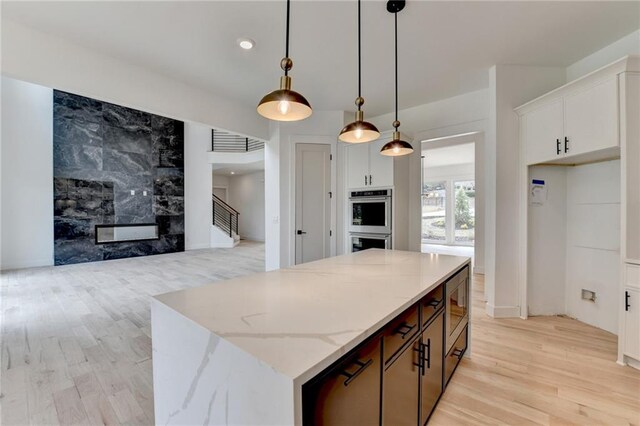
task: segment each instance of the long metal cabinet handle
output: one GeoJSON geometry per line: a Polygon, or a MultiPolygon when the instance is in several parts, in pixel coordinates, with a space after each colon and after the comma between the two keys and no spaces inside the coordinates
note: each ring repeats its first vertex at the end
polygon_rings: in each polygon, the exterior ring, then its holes
{"type": "MultiPolygon", "coordinates": [[[[423,356],[425,355],[427,356],[423,359],[426,363],[426,368],[430,369],[430,360],[431,356],[430,351],[430,338],[428,338],[426,344],[423,344],[424,348],[426,348],[426,355],[423,349],[423,356]]],[[[424,372],[423,370],[423,374],[424,376],[424,372]]]]}
{"type": "Polygon", "coordinates": [[[372,183],[372,175],[369,175],[369,185],[373,184],[372,183]]]}
{"type": "Polygon", "coordinates": [[[560,155],[561,151],[560,146],[560,140],[558,139],[556,139],[556,145],[557,155],[560,155]]]}
{"type": "Polygon", "coordinates": [[[418,367],[419,373],[424,376],[424,371],[425,367],[424,362],[424,348],[421,342],[418,342],[416,347],[413,348],[414,351],[418,352],[418,361],[417,363],[413,363],[413,365],[418,367]]]}
{"type": "Polygon", "coordinates": [[[569,149],[568,145],[569,141],[568,137],[565,137],[564,140],[564,152],[567,153],[568,153],[569,149]]]}
{"type": "Polygon", "coordinates": [[[630,295],[628,291],[625,291],[625,311],[629,311],[630,305],[629,301],[630,297],[630,295]]]}
{"type": "Polygon", "coordinates": [[[373,359],[369,359],[369,360],[364,362],[357,360],[354,361],[354,364],[358,365],[359,367],[355,372],[351,373],[348,372],[344,370],[339,374],[346,376],[348,378],[344,382],[344,386],[347,386],[368,367],[373,363],[373,359]]]}

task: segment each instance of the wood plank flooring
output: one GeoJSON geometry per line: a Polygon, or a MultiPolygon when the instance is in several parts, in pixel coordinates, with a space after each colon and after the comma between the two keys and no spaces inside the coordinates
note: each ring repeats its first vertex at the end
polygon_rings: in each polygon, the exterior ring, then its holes
{"type": "Polygon", "coordinates": [[[431,419],[430,425],[616,425],[640,425],[640,370],[616,365],[617,347],[617,336],[567,317],[534,317],[525,321],[518,319],[492,319],[485,314],[483,298],[484,286],[483,276],[475,275],[473,289],[473,309],[471,326],[472,344],[471,358],[463,359],[431,419]]]}
{"type": "MultiPolygon", "coordinates": [[[[264,245],[244,242],[236,249],[214,249],[88,264],[11,271],[1,274],[2,308],[0,390],[0,424],[7,425],[82,424],[86,425],[153,424],[153,404],[149,302],[149,296],[263,270],[264,245]]],[[[474,312],[472,320],[472,358],[463,360],[430,422],[434,425],[584,425],[589,424],[640,425],[640,371],[615,364],[616,336],[568,318],[540,317],[524,321],[517,319],[494,320],[484,315],[483,276],[474,276],[474,312]]]]}
{"type": "Polygon", "coordinates": [[[243,242],[235,249],[211,249],[129,259],[55,267],[36,268],[4,272],[0,275],[1,316],[0,425],[82,424],[86,425],[153,424],[153,397],[149,298],[153,295],[195,286],[264,270],[264,244],[243,242]]]}

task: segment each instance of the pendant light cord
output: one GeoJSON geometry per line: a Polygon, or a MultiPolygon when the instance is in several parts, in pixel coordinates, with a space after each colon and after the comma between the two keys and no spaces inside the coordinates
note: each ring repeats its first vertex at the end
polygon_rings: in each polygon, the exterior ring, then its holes
{"type": "MultiPolygon", "coordinates": [[[[290,14],[290,0],[287,0],[286,17],[286,45],[285,58],[289,58],[289,36],[290,14]]],[[[289,75],[288,74],[288,69],[285,69],[285,76],[289,75]]]]}
{"type": "Polygon", "coordinates": [[[397,10],[394,14],[395,20],[395,120],[398,121],[398,37],[397,10]]]}
{"type": "MultiPolygon", "coordinates": [[[[361,0],[358,0],[358,97],[361,98],[361,0]]],[[[361,105],[358,105],[358,110],[361,110],[361,105]]]]}

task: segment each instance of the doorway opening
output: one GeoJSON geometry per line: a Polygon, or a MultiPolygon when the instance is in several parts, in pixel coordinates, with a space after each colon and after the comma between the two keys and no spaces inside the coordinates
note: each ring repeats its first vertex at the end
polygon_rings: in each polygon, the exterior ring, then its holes
{"type": "MultiPolygon", "coordinates": [[[[422,163],[421,208],[422,213],[421,242],[421,252],[447,254],[473,257],[475,263],[477,255],[476,247],[483,244],[483,186],[482,177],[478,170],[476,159],[481,158],[483,139],[481,133],[469,133],[422,141],[422,163]]],[[[475,272],[482,272],[481,268],[474,268],[475,272]]]]}

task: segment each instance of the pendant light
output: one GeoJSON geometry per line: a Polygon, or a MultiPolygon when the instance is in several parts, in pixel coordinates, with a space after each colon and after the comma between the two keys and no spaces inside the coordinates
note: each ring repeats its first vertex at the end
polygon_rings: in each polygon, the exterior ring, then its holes
{"type": "Polygon", "coordinates": [[[381,154],[387,156],[399,156],[411,154],[413,151],[413,147],[407,142],[400,139],[400,133],[398,130],[400,123],[398,120],[398,30],[397,15],[405,6],[405,0],[391,0],[387,2],[387,11],[394,14],[395,24],[395,120],[392,124],[394,128],[393,136],[393,140],[385,144],[380,151],[381,154]]]}
{"type": "Polygon", "coordinates": [[[341,130],[339,137],[341,141],[349,143],[360,143],[369,142],[377,139],[380,135],[378,129],[371,123],[364,121],[364,115],[361,109],[364,101],[361,95],[361,1],[358,0],[358,59],[358,96],[355,101],[357,107],[357,111],[355,117],[355,121],[350,123],[341,130]]]}
{"type": "Polygon", "coordinates": [[[293,62],[289,57],[289,42],[290,0],[287,0],[286,17],[286,49],[285,56],[281,61],[280,65],[284,72],[280,80],[280,89],[273,91],[262,98],[257,108],[257,112],[261,115],[269,119],[277,121],[297,121],[302,120],[308,117],[312,114],[312,109],[308,101],[300,93],[291,90],[291,77],[287,74],[292,68],[293,62]]]}

